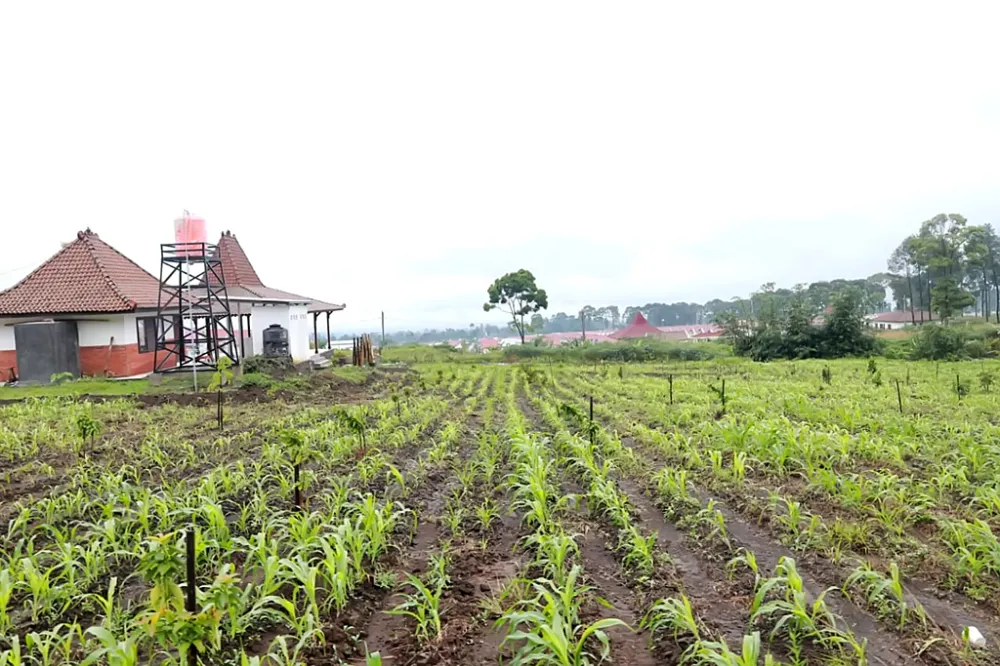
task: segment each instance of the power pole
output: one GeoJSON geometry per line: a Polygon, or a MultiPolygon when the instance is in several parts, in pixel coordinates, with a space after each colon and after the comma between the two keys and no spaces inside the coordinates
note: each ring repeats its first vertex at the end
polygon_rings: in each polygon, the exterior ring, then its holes
{"type": "Polygon", "coordinates": [[[381,313],[381,348],[385,349],[384,348],[385,344],[385,321],[384,310],[381,313]]]}
{"type": "Polygon", "coordinates": [[[580,317],[581,323],[582,337],[582,341],[586,342],[586,336],[585,317],[583,312],[581,311],[580,317]]]}

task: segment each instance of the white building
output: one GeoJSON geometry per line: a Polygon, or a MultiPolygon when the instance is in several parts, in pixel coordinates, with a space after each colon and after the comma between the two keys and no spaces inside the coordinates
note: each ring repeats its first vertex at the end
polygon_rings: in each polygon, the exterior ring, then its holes
{"type": "Polygon", "coordinates": [[[937,316],[930,312],[924,311],[918,311],[902,310],[879,313],[865,316],[869,327],[879,330],[895,330],[915,325],[920,325],[924,323],[937,322],[938,320],[937,316]]]}
{"type": "MultiPolygon", "coordinates": [[[[0,383],[20,376],[19,369],[29,354],[36,361],[47,354],[60,355],[54,365],[80,375],[126,377],[145,375],[153,371],[157,333],[157,306],[160,293],[159,280],[87,229],[14,286],[0,293],[0,383]]],[[[265,287],[234,236],[228,232],[220,240],[218,248],[232,313],[237,355],[244,358],[259,353],[263,330],[274,323],[288,330],[290,353],[295,361],[307,360],[311,354],[310,340],[319,330],[320,318],[328,332],[330,314],[345,307],[265,287]]],[[[46,363],[33,362],[30,367],[46,367],[46,363]]],[[[48,381],[48,376],[32,378],[48,381]]]]}
{"type": "Polygon", "coordinates": [[[310,340],[322,330],[326,333],[329,344],[329,318],[332,313],[344,309],[345,305],[328,303],[265,286],[234,235],[227,231],[221,237],[217,245],[231,311],[235,317],[234,332],[237,336],[239,352],[242,356],[247,357],[259,354],[263,331],[272,324],[277,324],[288,330],[290,353],[294,361],[307,360],[312,354],[310,340]]]}

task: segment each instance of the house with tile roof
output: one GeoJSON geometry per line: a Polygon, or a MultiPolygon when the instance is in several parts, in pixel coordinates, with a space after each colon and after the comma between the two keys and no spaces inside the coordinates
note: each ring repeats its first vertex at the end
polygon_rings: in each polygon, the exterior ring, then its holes
{"type": "Polygon", "coordinates": [[[305,360],[311,355],[310,341],[318,338],[320,320],[323,319],[328,346],[330,339],[330,314],[345,309],[345,304],[335,304],[265,286],[234,234],[227,230],[222,235],[217,245],[217,253],[222,265],[223,278],[230,303],[230,311],[236,319],[234,323],[234,331],[237,336],[240,356],[247,357],[259,353],[264,328],[276,323],[287,329],[289,333],[289,348],[294,361],[305,360]]]}
{"type": "MultiPolygon", "coordinates": [[[[153,371],[156,341],[157,309],[161,286],[158,279],[89,230],[79,232],[75,239],[12,287],[0,293],[0,383],[18,377],[18,339],[32,344],[33,353],[40,353],[37,338],[44,327],[32,325],[63,321],[62,330],[69,331],[78,369],[73,375],[122,377],[141,376],[153,371]]],[[[240,335],[238,352],[242,358],[259,353],[263,330],[275,322],[289,331],[290,350],[295,361],[310,357],[310,338],[318,332],[318,321],[324,314],[328,331],[330,314],[346,307],[270,288],[264,285],[234,235],[226,231],[217,245],[233,317],[235,330],[240,335]]]]}
{"type": "Polygon", "coordinates": [[[917,326],[927,323],[939,323],[939,318],[935,313],[923,310],[898,310],[866,315],[866,321],[868,326],[875,329],[884,330],[897,330],[912,326],[917,326]]]}

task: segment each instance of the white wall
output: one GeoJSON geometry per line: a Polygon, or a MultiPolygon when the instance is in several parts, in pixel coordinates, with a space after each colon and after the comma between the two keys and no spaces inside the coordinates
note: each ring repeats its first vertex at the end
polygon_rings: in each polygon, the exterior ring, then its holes
{"type": "MultiPolygon", "coordinates": [[[[136,319],[136,314],[110,314],[108,315],[93,315],[76,320],[77,324],[79,344],[81,347],[92,346],[107,346],[114,335],[114,345],[137,344],[136,319]]],[[[36,318],[0,318],[0,350],[15,350],[14,326],[9,324],[31,321],[40,321],[36,318]]],[[[72,317],[61,316],[52,318],[64,321],[75,319],[72,317]]]]}
{"type": "Polygon", "coordinates": [[[105,346],[109,345],[113,336],[115,345],[137,344],[137,337],[135,315],[118,315],[108,317],[106,321],[94,320],[81,320],[77,322],[79,342],[81,347],[100,346],[105,346]]]}
{"type": "Polygon", "coordinates": [[[9,351],[15,349],[14,330],[13,326],[7,325],[14,322],[14,319],[4,318],[0,318],[0,351],[9,351]]]}
{"type": "MultiPolygon", "coordinates": [[[[289,306],[284,304],[272,305],[253,304],[250,310],[251,329],[253,342],[253,354],[260,354],[263,350],[263,330],[273,324],[277,324],[289,330],[289,306]]],[[[253,355],[248,347],[247,356],[253,355]]]]}
{"type": "Polygon", "coordinates": [[[313,331],[312,316],[308,313],[306,304],[292,305],[289,310],[289,335],[290,351],[294,361],[308,360],[313,354],[310,345],[310,337],[313,331]]]}

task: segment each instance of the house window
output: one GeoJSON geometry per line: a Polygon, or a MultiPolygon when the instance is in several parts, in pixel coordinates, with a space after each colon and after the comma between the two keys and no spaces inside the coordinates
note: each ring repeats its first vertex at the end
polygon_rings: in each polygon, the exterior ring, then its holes
{"type": "Polygon", "coordinates": [[[136,319],[137,329],[138,351],[141,353],[146,353],[154,350],[156,345],[156,317],[142,317],[136,319]]]}
{"type": "MultiPolygon", "coordinates": [[[[146,353],[154,351],[156,347],[157,338],[158,322],[157,317],[140,317],[136,319],[138,348],[140,353],[146,353]]],[[[174,316],[165,332],[164,338],[164,342],[176,342],[181,332],[181,321],[179,316],[174,316]]]]}

